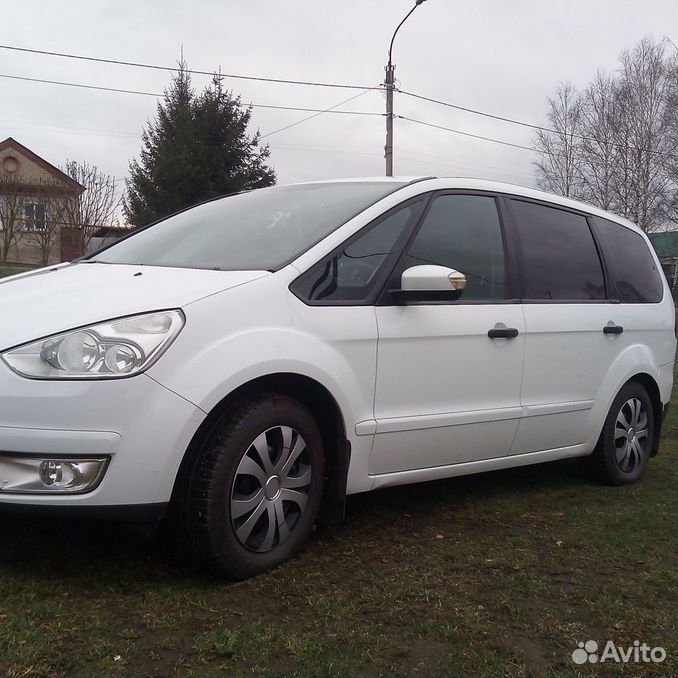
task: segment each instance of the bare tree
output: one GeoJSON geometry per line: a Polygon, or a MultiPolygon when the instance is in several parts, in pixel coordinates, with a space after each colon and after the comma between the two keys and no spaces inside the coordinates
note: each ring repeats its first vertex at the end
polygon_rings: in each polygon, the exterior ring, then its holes
{"type": "Polygon", "coordinates": [[[549,98],[547,116],[553,131],[538,131],[534,142],[540,158],[535,164],[539,185],[556,193],[585,200],[604,209],[609,209],[629,218],[649,232],[657,229],[676,216],[678,175],[676,160],[678,153],[678,93],[677,58],[666,56],[664,45],[645,37],[634,49],[625,51],[620,57],[620,68],[612,75],[599,74],[578,98],[571,86],[558,86],[554,98],[549,98]]]}
{"type": "MultiPolygon", "coordinates": [[[[663,159],[667,173],[671,181],[671,185],[665,206],[665,221],[671,223],[678,224],[678,55],[674,52],[669,61],[669,91],[667,104],[664,111],[665,123],[668,137],[669,155],[663,159]]],[[[675,269],[678,283],[678,265],[675,269]]]]}
{"type": "Polygon", "coordinates": [[[23,234],[23,220],[24,198],[22,184],[19,178],[15,174],[3,173],[0,176],[0,233],[1,261],[7,261],[12,247],[17,246],[23,234]]]}
{"type": "Polygon", "coordinates": [[[581,198],[606,210],[614,209],[615,197],[614,187],[617,157],[617,123],[619,119],[614,80],[608,75],[598,72],[594,80],[583,93],[581,100],[581,138],[577,139],[579,146],[577,172],[581,185],[581,198]]]}
{"type": "Polygon", "coordinates": [[[672,89],[670,61],[666,57],[664,44],[655,42],[649,38],[644,38],[635,48],[622,54],[617,97],[620,114],[619,137],[622,165],[627,175],[625,182],[618,181],[616,188],[618,207],[631,219],[648,232],[660,226],[665,216],[667,200],[674,180],[666,170],[669,157],[678,151],[672,144],[667,124],[667,108],[670,104],[672,89]]]}
{"type": "Polygon", "coordinates": [[[66,224],[67,216],[73,202],[78,199],[74,194],[64,193],[63,187],[59,182],[51,181],[41,181],[31,186],[30,196],[40,208],[40,214],[33,214],[32,219],[24,219],[24,241],[36,251],[41,265],[46,266],[57,256],[60,243],[61,228],[66,224]]]}
{"type": "Polygon", "coordinates": [[[543,189],[569,197],[579,197],[580,192],[578,163],[579,141],[581,134],[581,102],[574,86],[570,83],[562,83],[557,87],[554,97],[548,99],[548,109],[547,116],[550,126],[556,133],[537,130],[535,144],[541,158],[535,163],[538,184],[543,189]]]}
{"type": "Polygon", "coordinates": [[[120,205],[120,198],[117,192],[114,177],[100,171],[97,167],[86,162],[67,161],[62,169],[69,176],[85,188],[78,198],[67,205],[64,214],[64,221],[69,225],[77,229],[77,243],[80,254],[84,254],[93,236],[97,230],[104,226],[110,226],[116,224],[116,214],[120,205]]]}

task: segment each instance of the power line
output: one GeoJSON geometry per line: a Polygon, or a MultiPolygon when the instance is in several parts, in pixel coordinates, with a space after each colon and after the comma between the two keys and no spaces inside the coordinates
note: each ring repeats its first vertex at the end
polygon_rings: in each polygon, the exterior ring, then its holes
{"type": "MultiPolygon", "coordinates": [[[[158,98],[162,98],[164,94],[135,90],[131,90],[99,86],[62,81],[51,80],[4,74],[0,74],[0,78],[72,87],[111,92],[149,96],[158,98]]],[[[333,110],[335,107],[327,109],[293,106],[258,104],[246,104],[242,103],[238,105],[243,108],[251,106],[255,108],[309,112],[320,114],[327,113],[374,116],[382,117],[386,114],[376,112],[360,111],[341,111],[333,110]]],[[[358,97],[366,92],[361,92],[358,97]]]]}
{"type": "Polygon", "coordinates": [[[486,141],[533,152],[537,152],[537,149],[530,147],[489,137],[484,136],[462,131],[447,127],[404,116],[398,114],[396,117],[410,122],[433,128],[450,132],[464,136],[486,141]]]}
{"type": "MultiPolygon", "coordinates": [[[[399,89],[398,92],[407,96],[457,110],[488,118],[536,130],[550,134],[563,135],[564,133],[555,129],[490,113],[421,95],[399,89]]],[[[599,138],[571,132],[566,136],[584,141],[594,142],[596,143],[626,150],[645,152],[665,157],[665,153],[651,149],[644,149],[633,145],[599,139],[599,138]]]]}
{"type": "MultiPolygon", "coordinates": [[[[189,69],[184,69],[184,72],[197,75],[205,75],[213,77],[239,79],[264,82],[334,88],[369,90],[381,90],[381,87],[369,87],[349,84],[286,79],[258,76],[252,76],[227,73],[189,69]]],[[[120,60],[110,59],[50,51],[26,48],[0,44],[0,49],[64,58],[117,65],[173,72],[180,72],[180,68],[120,60]]]]}
{"type": "MultiPolygon", "coordinates": [[[[374,158],[380,157],[377,151],[373,152],[364,152],[353,150],[338,148],[332,148],[328,149],[322,148],[315,148],[304,145],[284,144],[278,144],[272,143],[270,146],[271,149],[276,149],[284,151],[297,151],[328,154],[357,155],[374,158]]],[[[383,154],[383,146],[380,146],[381,151],[383,154]]]]}
{"type": "MultiPolygon", "coordinates": [[[[294,126],[325,113],[366,116],[372,116],[385,117],[384,113],[365,111],[352,111],[334,110],[339,106],[361,96],[369,91],[379,90],[379,87],[365,87],[360,93],[326,109],[305,107],[262,104],[238,104],[244,108],[251,107],[264,109],[309,112],[315,114],[269,133],[263,136],[269,136],[294,126]]],[[[91,85],[62,81],[35,78],[5,74],[0,74],[0,78],[101,91],[148,96],[160,98],[165,94],[142,91],[91,85]]],[[[536,148],[455,129],[400,115],[395,116],[407,121],[469,137],[532,152],[540,152],[536,148]]],[[[404,91],[398,90],[403,94],[430,102],[503,121],[552,133],[560,134],[556,130],[479,111],[404,91]]],[[[660,157],[669,157],[666,153],[649,149],[643,149],[613,142],[601,142],[597,139],[573,134],[572,136],[590,140],[600,143],[608,143],[612,146],[655,154],[660,157]]],[[[31,51],[21,48],[15,48],[24,51],[31,51]]]]}
{"type": "MultiPolygon", "coordinates": [[[[399,115],[395,117],[425,126],[434,128],[477,139],[482,140],[536,153],[540,153],[539,149],[486,136],[466,132],[404,116],[399,115]]],[[[642,149],[632,146],[626,146],[618,144],[613,144],[624,148],[637,151],[650,153],[662,158],[671,158],[670,154],[660,151],[656,151],[652,149],[642,149]]]]}
{"type": "MultiPolygon", "coordinates": [[[[400,145],[400,152],[421,157],[416,159],[423,162],[423,158],[430,158],[436,160],[442,160],[446,165],[450,166],[460,164],[469,167],[475,167],[483,170],[498,171],[507,174],[507,168],[487,163],[477,163],[469,160],[452,158],[448,155],[440,155],[427,153],[400,145]]],[[[514,176],[521,176],[524,178],[533,179],[533,175],[522,172],[513,171],[508,173],[514,176]]]]}
{"type": "MultiPolygon", "coordinates": [[[[363,86],[347,84],[253,76],[189,69],[184,70],[188,73],[216,77],[296,85],[350,89],[359,89],[364,91],[382,91],[384,86],[363,86]]],[[[0,44],[0,49],[32,54],[149,69],[174,72],[180,72],[180,68],[121,60],[96,57],[13,46],[0,44]]],[[[444,101],[404,90],[398,89],[399,93],[421,100],[480,116],[553,134],[563,134],[558,130],[444,101]]],[[[113,92],[145,95],[159,97],[164,95],[147,92],[38,79],[0,74],[0,77],[37,82],[113,92]]],[[[572,132],[571,137],[624,149],[650,153],[665,157],[665,153],[651,149],[646,149],[578,134],[572,132]]],[[[254,107],[287,110],[298,110],[321,114],[327,112],[367,115],[384,115],[376,113],[337,111],[332,110],[337,106],[327,109],[316,109],[253,104],[254,107]]],[[[498,140],[493,140],[497,143],[529,150],[536,150],[527,147],[498,140]]],[[[491,140],[483,136],[442,128],[461,134],[487,140],[491,140]]],[[[291,125],[300,124],[314,115],[291,125]]],[[[274,134],[287,128],[282,128],[268,134],[274,134]]]]}
{"type": "MultiPolygon", "coordinates": [[[[292,123],[268,133],[264,134],[260,138],[262,139],[291,128],[304,122],[322,115],[323,113],[336,112],[335,109],[342,105],[358,98],[370,91],[372,91],[367,89],[338,103],[331,107],[318,112],[292,123]]],[[[376,115],[382,116],[386,114],[377,114],[376,115]]]]}
{"type": "MultiPolygon", "coordinates": [[[[310,112],[316,114],[267,134],[266,136],[276,133],[316,116],[325,113],[374,116],[384,117],[384,113],[357,111],[339,111],[333,109],[351,99],[361,96],[372,88],[366,88],[363,92],[328,109],[256,104],[249,104],[256,108],[310,112]]],[[[0,74],[0,78],[6,78],[15,80],[33,82],[111,92],[159,97],[165,96],[160,94],[142,91],[113,88],[61,81],[34,78],[4,74],[0,74]]],[[[399,115],[395,117],[426,126],[443,130],[466,136],[525,150],[536,152],[536,149],[514,143],[461,131],[404,116],[399,115]]],[[[241,104],[242,108],[249,105],[241,104]]]]}
{"type": "Polygon", "coordinates": [[[399,89],[397,91],[402,94],[410,97],[422,100],[458,110],[493,119],[550,133],[558,133],[556,130],[530,123],[482,111],[421,95],[399,89]]]}
{"type": "Polygon", "coordinates": [[[165,95],[150,92],[107,87],[90,85],[85,84],[35,78],[5,74],[0,74],[1,78],[40,83],[72,87],[95,90],[111,92],[131,94],[157,97],[161,97],[165,95]]]}
{"type": "Polygon", "coordinates": [[[48,123],[2,119],[0,119],[0,125],[9,126],[16,129],[27,129],[31,130],[35,129],[50,133],[58,133],[73,134],[91,136],[98,136],[138,138],[140,133],[127,132],[120,130],[110,130],[98,128],[82,127],[78,127],[48,123]]]}

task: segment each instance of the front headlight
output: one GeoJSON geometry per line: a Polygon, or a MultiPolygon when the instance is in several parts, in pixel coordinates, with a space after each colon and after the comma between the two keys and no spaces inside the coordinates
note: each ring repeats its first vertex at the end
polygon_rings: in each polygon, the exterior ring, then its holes
{"type": "Polygon", "coordinates": [[[105,379],[131,376],[144,370],[156,361],[176,337],[184,325],[184,316],[178,309],[134,316],[93,325],[57,335],[16,348],[2,354],[2,358],[13,371],[25,377],[44,379],[105,379]]]}

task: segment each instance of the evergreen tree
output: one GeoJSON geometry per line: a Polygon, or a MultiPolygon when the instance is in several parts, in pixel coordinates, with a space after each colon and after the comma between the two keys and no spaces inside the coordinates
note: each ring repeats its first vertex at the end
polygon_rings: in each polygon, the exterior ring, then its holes
{"type": "Polygon", "coordinates": [[[179,70],[165,94],[164,101],[158,103],[156,120],[149,122],[142,135],[142,149],[140,159],[131,161],[124,208],[127,221],[136,226],[143,225],[210,198],[234,192],[273,185],[277,179],[274,170],[265,163],[271,153],[268,146],[259,147],[259,132],[250,138],[247,129],[251,116],[251,108],[240,108],[240,99],[222,88],[221,80],[217,75],[201,95],[195,96],[185,62],[181,61],[179,70]]]}

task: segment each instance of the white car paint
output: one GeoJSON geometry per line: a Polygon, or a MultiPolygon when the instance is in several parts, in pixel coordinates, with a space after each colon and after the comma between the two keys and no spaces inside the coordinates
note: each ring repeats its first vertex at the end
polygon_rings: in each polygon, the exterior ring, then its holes
{"type": "Polygon", "coordinates": [[[376,436],[370,462],[370,474],[380,474],[504,456],[509,453],[521,416],[520,396],[522,373],[525,325],[521,306],[517,304],[456,306],[453,314],[448,305],[377,307],[379,333],[377,379],[375,402],[376,436]],[[519,329],[517,339],[492,341],[487,338],[488,329],[499,323],[519,329]]]}
{"type": "Polygon", "coordinates": [[[675,348],[673,303],[665,280],[663,301],[648,308],[623,304],[416,306],[308,306],[290,292],[289,285],[324,256],[384,212],[414,196],[442,189],[482,190],[534,198],[587,211],[641,232],[631,223],[597,209],[531,189],[471,179],[429,179],[407,185],[367,208],[279,271],[222,271],[80,263],[7,279],[0,283],[0,351],[66,330],[109,319],[153,310],[181,308],[187,324],[167,351],[144,374],[120,380],[46,381],[21,378],[0,361],[0,450],[62,455],[69,448],[112,457],[104,479],[94,491],[77,495],[18,495],[0,491],[0,502],[7,504],[105,506],[169,502],[181,460],[201,423],[225,396],[253,379],[276,373],[294,373],[312,378],[331,392],[340,410],[352,451],[346,493],[588,454],[593,449],[611,402],[622,385],[635,374],[646,373],[657,382],[663,405],[670,399],[675,348]],[[498,323],[520,330],[515,340],[487,341],[486,331],[498,323]],[[603,335],[600,328],[610,320],[630,330],[615,338],[603,335]]]}
{"type": "Polygon", "coordinates": [[[104,320],[160,309],[177,308],[196,300],[270,274],[265,271],[213,271],[193,269],[177,269],[84,263],[49,268],[0,280],[0,315],[3,325],[0,337],[0,351],[41,337],[104,320]]]}

